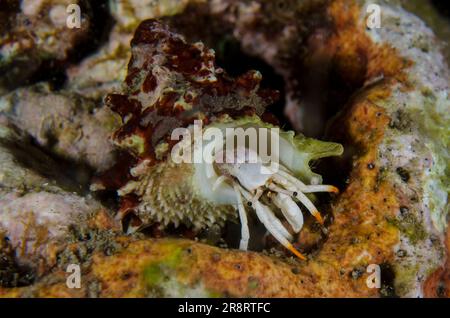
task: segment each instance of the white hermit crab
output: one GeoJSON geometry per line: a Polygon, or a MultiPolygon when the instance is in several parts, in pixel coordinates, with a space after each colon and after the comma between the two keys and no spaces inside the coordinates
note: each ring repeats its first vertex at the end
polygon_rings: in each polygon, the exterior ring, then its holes
{"type": "Polygon", "coordinates": [[[244,202],[251,204],[260,220],[274,237],[295,254],[302,257],[290,243],[292,236],[279,220],[277,214],[283,214],[295,232],[301,231],[303,223],[303,216],[296,200],[312,213],[320,223],[322,218],[312,202],[314,198],[311,193],[320,191],[337,192],[336,187],[320,185],[321,177],[311,171],[310,162],[319,158],[342,154],[343,148],[339,144],[314,140],[291,132],[287,132],[267,123],[269,112],[265,109],[277,100],[278,92],[260,88],[262,76],[258,71],[249,71],[235,78],[231,77],[221,68],[216,67],[214,51],[200,43],[188,44],[182,36],[171,31],[169,27],[156,20],[146,20],[139,25],[131,42],[132,52],[123,94],[109,94],[105,99],[105,104],[122,117],[122,125],[113,135],[112,141],[130,157],[111,169],[112,175],[102,182],[93,185],[94,189],[114,188],[120,197],[119,219],[132,212],[141,222],[133,222],[132,230],[157,223],[163,226],[184,224],[194,229],[208,228],[214,225],[223,226],[226,220],[240,218],[242,225],[241,249],[247,249],[249,234],[244,202]],[[269,145],[271,155],[267,161],[260,148],[245,144],[223,149],[215,146],[227,140],[228,130],[269,128],[271,133],[253,138],[256,143],[269,145]],[[202,138],[199,144],[196,139],[186,138],[175,145],[169,138],[178,128],[183,129],[189,128],[196,119],[206,122],[203,132],[214,128],[223,138],[202,138]],[[186,151],[197,150],[199,146],[210,160],[179,162],[173,160],[172,152],[176,147],[186,151]],[[272,128],[277,129],[278,151],[273,155],[272,128]],[[237,160],[230,163],[219,159],[220,155],[237,160]],[[245,156],[257,157],[257,161],[246,161],[245,156]]]}
{"type": "MultiPolygon", "coordinates": [[[[229,204],[237,207],[241,224],[241,234],[240,249],[246,250],[248,246],[249,234],[246,205],[255,211],[258,218],[270,233],[284,246],[300,258],[305,259],[303,255],[294,248],[290,242],[293,238],[289,231],[285,228],[277,216],[279,210],[296,234],[303,228],[303,214],[296,200],[303,205],[316,219],[322,225],[323,220],[321,215],[307,194],[318,192],[328,192],[337,193],[338,189],[332,185],[320,185],[321,177],[311,173],[308,185],[295,176],[303,169],[309,173],[309,162],[313,157],[342,153],[342,147],[336,144],[320,142],[300,136],[296,136],[291,132],[279,132],[279,129],[268,129],[269,125],[260,126],[257,119],[248,118],[238,121],[232,121],[222,124],[212,125],[224,132],[225,139],[229,139],[231,128],[260,128],[267,129],[266,133],[261,136],[256,134],[258,139],[254,145],[269,144],[274,151],[274,142],[278,143],[278,150],[271,154],[270,160],[263,162],[267,154],[261,155],[258,148],[253,146],[246,140],[245,145],[238,145],[234,148],[215,151],[228,143],[224,140],[215,140],[203,143],[204,154],[213,160],[196,164],[195,174],[201,184],[202,194],[216,204],[229,204]],[[310,152],[315,146],[317,153],[310,152]],[[303,150],[298,146],[307,146],[303,150]],[[272,138],[275,133],[277,138],[272,138]]],[[[235,134],[231,133],[231,138],[235,138],[235,134]]]]}
{"type": "MultiPolygon", "coordinates": [[[[131,212],[140,218],[143,226],[157,222],[165,225],[182,223],[197,229],[208,227],[214,224],[223,225],[225,220],[239,216],[242,227],[240,249],[247,249],[249,238],[246,205],[251,206],[258,218],[272,235],[283,245],[300,258],[305,258],[291,244],[292,236],[276,215],[283,215],[296,234],[303,228],[303,216],[299,204],[303,206],[314,216],[319,223],[323,223],[321,215],[308,195],[317,192],[338,192],[337,188],[329,185],[321,185],[321,177],[311,171],[310,162],[321,157],[342,154],[343,148],[339,144],[319,141],[277,129],[278,157],[270,156],[270,160],[265,162],[263,154],[249,145],[216,151],[218,145],[227,144],[222,140],[202,140],[203,155],[211,159],[191,163],[181,163],[170,156],[164,161],[153,166],[144,161],[131,170],[132,180],[118,190],[120,196],[125,197],[132,195],[138,197],[139,201],[131,209],[127,208],[121,211],[120,218],[131,212]]],[[[223,118],[204,128],[205,131],[211,128],[219,129],[226,137],[228,129],[273,128],[275,127],[263,122],[256,116],[237,119],[223,118]]],[[[185,138],[172,148],[182,153],[195,151],[199,144],[189,138],[185,138]]],[[[271,132],[264,137],[258,136],[257,144],[265,143],[271,145],[272,130],[267,130],[271,132]]]]}

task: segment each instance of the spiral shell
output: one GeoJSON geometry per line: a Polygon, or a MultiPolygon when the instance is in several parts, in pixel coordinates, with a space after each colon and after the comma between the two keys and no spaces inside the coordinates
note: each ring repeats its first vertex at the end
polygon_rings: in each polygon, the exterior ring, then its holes
{"type": "MultiPolygon", "coordinates": [[[[201,43],[187,44],[183,37],[170,31],[166,26],[155,20],[146,20],[138,27],[132,41],[132,54],[125,83],[125,94],[109,94],[105,102],[110,108],[122,116],[123,126],[114,133],[113,141],[124,152],[123,159],[111,171],[94,185],[94,189],[111,188],[117,190],[121,200],[121,207],[118,215],[121,219],[129,213],[136,215],[144,225],[156,222],[165,226],[172,223],[176,226],[182,223],[197,229],[208,227],[214,224],[223,225],[226,219],[235,219],[237,215],[234,196],[230,200],[230,189],[224,188],[215,195],[210,195],[213,184],[203,177],[201,171],[205,166],[185,163],[177,164],[168,157],[174,144],[169,138],[174,128],[189,127],[196,120],[200,120],[208,127],[277,127],[268,122],[272,118],[264,109],[278,98],[278,92],[260,89],[261,74],[256,71],[250,71],[235,79],[230,77],[223,69],[216,67],[214,52],[201,43]]],[[[342,153],[342,145],[317,141],[296,135],[292,132],[281,132],[283,141],[295,160],[287,165],[302,179],[309,182],[313,179],[320,183],[321,177],[311,172],[309,165],[310,160],[342,153]]]]}

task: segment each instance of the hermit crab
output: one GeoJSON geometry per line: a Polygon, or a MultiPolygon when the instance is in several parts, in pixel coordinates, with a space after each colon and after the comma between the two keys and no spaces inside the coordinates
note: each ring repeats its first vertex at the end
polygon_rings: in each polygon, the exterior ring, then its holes
{"type": "Polygon", "coordinates": [[[205,47],[202,43],[188,44],[182,36],[172,32],[163,24],[155,20],[146,20],[138,28],[131,43],[132,53],[123,94],[111,94],[106,97],[105,103],[122,117],[123,125],[113,136],[114,143],[123,150],[123,158],[107,175],[100,178],[92,185],[94,189],[115,188],[121,199],[121,206],[117,216],[120,220],[132,212],[139,220],[139,224],[130,226],[128,230],[135,230],[156,222],[163,226],[185,224],[198,230],[215,224],[223,225],[226,220],[239,217],[241,225],[240,249],[247,249],[249,238],[247,213],[253,211],[264,226],[280,243],[300,258],[305,257],[291,245],[292,231],[298,233],[303,227],[302,209],[309,211],[320,224],[324,222],[313,202],[315,192],[338,192],[337,187],[321,184],[321,177],[311,171],[310,162],[320,158],[342,154],[344,148],[339,144],[319,141],[279,129],[264,108],[276,100],[277,92],[260,88],[261,74],[252,70],[234,79],[215,64],[214,51],[205,47]],[[279,218],[282,214],[292,229],[288,230],[279,218]],[[237,132],[243,133],[242,139],[237,132]],[[202,135],[195,137],[196,132],[202,135]]]}

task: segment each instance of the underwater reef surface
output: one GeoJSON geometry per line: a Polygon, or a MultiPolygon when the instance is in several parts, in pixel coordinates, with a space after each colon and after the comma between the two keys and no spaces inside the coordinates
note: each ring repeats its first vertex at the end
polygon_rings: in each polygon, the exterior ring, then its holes
{"type": "MultiPolygon", "coordinates": [[[[382,7],[381,29],[366,29],[366,1],[339,0],[327,1],[180,1],[160,0],[155,7],[128,1],[111,1],[108,11],[112,24],[99,48],[80,60],[69,57],[93,28],[88,22],[100,12],[95,7],[84,10],[83,27],[64,36],[65,28],[58,30],[58,10],[42,20],[34,15],[47,15],[55,5],[51,0],[32,8],[9,1],[5,13],[12,28],[3,30],[0,45],[2,78],[0,104],[0,287],[1,297],[164,297],[175,296],[288,297],[449,297],[450,288],[448,216],[450,112],[448,60],[445,55],[448,25],[427,3],[397,1],[377,1],[382,7]],[[172,204],[170,211],[181,210],[195,221],[200,209],[205,217],[197,227],[170,213],[161,217],[134,210],[136,217],[119,218],[139,206],[167,208],[160,201],[189,174],[192,167],[171,167],[167,173],[135,177],[149,166],[136,167],[136,163],[146,161],[160,166],[169,148],[162,140],[176,127],[189,124],[182,112],[192,108],[210,122],[220,122],[223,113],[231,116],[225,121],[237,121],[244,116],[258,116],[258,124],[273,125],[344,147],[343,155],[315,162],[311,170],[342,191],[336,195],[311,198],[324,215],[324,227],[308,216],[300,233],[290,233],[293,245],[307,257],[306,261],[295,258],[261,228],[252,232],[254,251],[235,250],[241,234],[236,210],[196,199],[195,204],[172,204]],[[84,283],[81,289],[67,289],[65,268],[72,263],[81,264],[84,283]],[[367,287],[368,265],[380,264],[382,279],[381,289],[367,287]],[[145,119],[145,107],[166,109],[157,116],[165,125],[140,125],[145,119]],[[56,69],[63,75],[63,83],[43,83],[38,75],[44,69],[56,69]],[[166,54],[167,44],[160,39],[170,33],[167,40],[186,53],[166,54]],[[161,195],[142,195],[150,184],[157,184],[161,195]],[[36,31],[31,41],[22,30],[32,26],[36,31]],[[161,32],[154,31],[154,18],[161,18],[161,32]],[[163,60],[169,57],[185,58],[184,63],[163,60]],[[421,19],[406,10],[427,12],[421,19]],[[125,234],[126,226],[140,230],[125,234]],[[139,112],[131,112],[139,100],[139,112]],[[149,226],[141,230],[142,218],[149,226]]],[[[181,194],[190,194],[189,184],[181,194]]]]}

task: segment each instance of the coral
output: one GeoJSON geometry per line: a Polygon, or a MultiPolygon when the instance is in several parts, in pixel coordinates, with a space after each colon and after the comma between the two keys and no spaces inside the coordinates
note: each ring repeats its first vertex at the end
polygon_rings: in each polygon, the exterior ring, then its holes
{"type": "MultiPolygon", "coordinates": [[[[18,273],[22,273],[21,268],[25,267],[37,277],[46,273],[56,264],[58,254],[71,241],[78,241],[78,237],[74,236],[74,229],[92,229],[90,231],[114,229],[119,229],[112,219],[107,208],[89,195],[83,194],[83,189],[67,175],[60,165],[39,149],[32,145],[26,135],[17,132],[15,128],[6,123],[2,122],[0,129],[1,133],[0,142],[0,231],[2,238],[7,238],[8,248],[13,250],[14,258],[9,261],[17,263],[18,273]]],[[[15,281],[22,281],[21,277],[14,274],[7,279],[2,279],[2,286],[15,285],[15,281]]],[[[2,251],[6,252],[6,246],[2,251]]],[[[25,271],[24,276],[29,274],[25,271]]]]}
{"type": "Polygon", "coordinates": [[[182,12],[188,3],[197,2],[190,0],[137,1],[121,0],[111,0],[109,3],[110,11],[115,23],[109,35],[109,39],[98,51],[84,59],[82,63],[69,67],[66,72],[69,80],[66,84],[67,89],[98,100],[108,93],[116,92],[120,93],[122,88],[122,83],[126,76],[126,66],[131,56],[130,43],[133,33],[136,28],[142,20],[173,15],[182,12]]]}
{"type": "Polygon", "coordinates": [[[24,83],[38,71],[41,66],[50,61],[65,61],[78,43],[85,39],[89,33],[91,23],[89,7],[86,1],[53,0],[24,1],[12,0],[2,2],[2,25],[0,29],[0,71],[3,75],[0,81],[0,92],[13,88],[24,83]],[[66,26],[66,7],[71,4],[77,4],[87,10],[81,10],[81,27],[71,29],[66,26]]]}
{"type": "Polygon", "coordinates": [[[100,106],[94,101],[69,91],[52,91],[47,84],[38,84],[18,89],[0,98],[0,113],[7,117],[10,123],[18,127],[32,137],[39,146],[59,157],[91,168],[98,172],[103,171],[110,167],[115,159],[114,149],[109,137],[113,130],[118,128],[120,120],[108,109],[100,106]]]}
{"type": "MultiPolygon", "coordinates": [[[[170,239],[154,240],[131,240],[124,238],[117,238],[118,243],[121,247],[113,256],[107,256],[101,252],[95,252],[83,275],[82,289],[68,289],[66,285],[67,273],[58,271],[44,278],[32,287],[8,289],[0,289],[1,297],[157,297],[308,297],[371,296],[370,290],[355,291],[349,283],[343,281],[341,287],[316,284],[320,276],[304,272],[301,266],[281,263],[276,259],[256,253],[222,249],[191,241],[170,239]]],[[[363,273],[361,279],[365,279],[367,275],[363,273]]]]}

